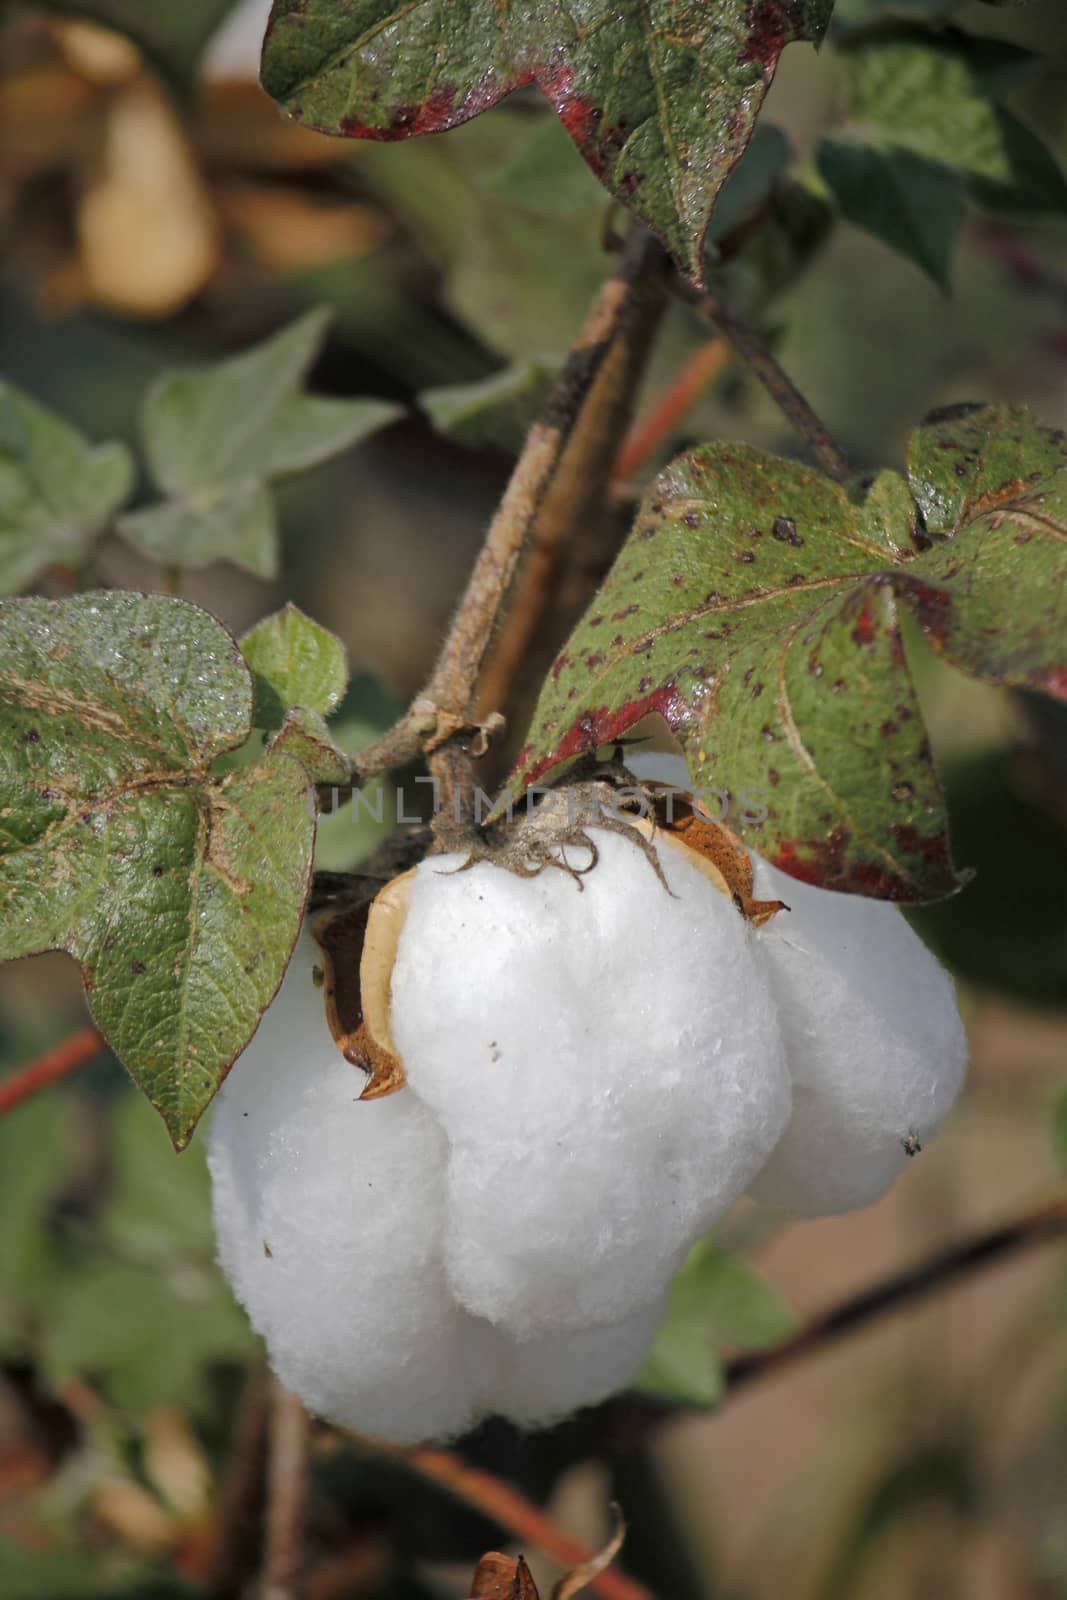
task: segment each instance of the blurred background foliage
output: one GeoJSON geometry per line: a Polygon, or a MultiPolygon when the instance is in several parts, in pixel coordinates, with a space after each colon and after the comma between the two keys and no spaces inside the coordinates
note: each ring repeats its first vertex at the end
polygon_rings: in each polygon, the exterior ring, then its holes
{"type": "MultiPolygon", "coordinates": [[[[342,636],[356,673],[331,730],[352,751],[383,729],[422,680],[521,436],[605,269],[604,243],[618,220],[541,99],[525,92],[449,136],[390,146],[329,141],[284,124],[254,81],[263,7],[208,0],[149,6],[128,0],[0,4],[0,365],[3,375],[88,435],[137,444],[140,397],[161,368],[228,356],[320,304],[333,316],[310,381],[319,396],[395,402],[399,419],[357,448],[280,485],[281,575],[261,579],[227,565],[181,572],[181,589],[240,631],[288,598],[342,636]]],[[[714,1409],[721,1395],[720,1350],[779,1338],[796,1320],[967,1229],[1013,1211],[1067,1164],[1067,716],[1060,707],[970,683],[926,654],[919,679],[950,799],[957,860],[977,870],[972,888],[915,918],[957,973],[973,1041],[973,1080],[950,1129],[891,1196],[869,1212],[781,1231],[749,1209],[693,1256],[676,1284],[670,1320],[645,1372],[646,1395],[693,1406],[647,1431],[646,1401],[625,1399],[535,1437],[490,1425],[464,1446],[469,1456],[514,1478],[581,1536],[599,1539],[608,1489],[625,1507],[629,1567],[662,1596],[961,1597],[996,1600],[1067,1595],[1067,1278],[1054,1256],[1025,1258],[714,1409]]],[[[1019,8],[919,0],[840,0],[828,48],[787,50],[753,145],[720,201],[711,239],[719,274],[858,465],[898,464],[905,433],[929,407],[966,399],[1028,402],[1046,422],[1067,427],[1067,15],[1060,0],[1019,8]]],[[[174,1160],[154,1113],[107,1057],[0,1121],[0,1598],[239,1595],[255,1569],[265,1381],[256,1344],[215,1269],[202,1147],[174,1160]]],[[[470,1564],[500,1533],[407,1472],[323,1427],[315,1432],[307,1597],[465,1595],[470,1564]]],[[[779,414],[690,309],[670,308],[641,402],[647,418],[686,364],[702,354],[700,393],[620,486],[622,500],[675,448],[715,435],[795,454],[779,414]]],[[[11,1072],[84,1019],[72,964],[47,956],[0,971],[0,1072],[11,1072]]],[[[355,825],[345,809],[321,825],[319,866],[354,868],[391,828],[390,794],[355,825]]],[[[155,565],[105,532],[97,572],[110,585],[159,587],[155,565]]]]}

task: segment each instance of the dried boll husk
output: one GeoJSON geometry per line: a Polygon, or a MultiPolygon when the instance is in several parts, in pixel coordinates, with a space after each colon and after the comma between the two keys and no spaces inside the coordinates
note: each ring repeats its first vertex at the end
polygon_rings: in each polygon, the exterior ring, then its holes
{"type": "Polygon", "coordinates": [[[332,1035],[344,1058],[368,1074],[361,1098],[370,1101],[399,1091],[407,1080],[392,1036],[390,1016],[390,979],[405,915],[412,871],[391,879],[370,902],[366,900],[335,910],[319,920],[312,931],[321,953],[326,1017],[332,1035]]]}

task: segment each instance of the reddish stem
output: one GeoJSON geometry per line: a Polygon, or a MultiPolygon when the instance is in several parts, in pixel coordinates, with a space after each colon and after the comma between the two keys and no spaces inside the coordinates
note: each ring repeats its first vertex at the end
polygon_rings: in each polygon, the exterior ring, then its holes
{"type": "MultiPolygon", "coordinates": [[[[535,1547],[558,1562],[567,1570],[584,1565],[594,1559],[595,1553],[562,1531],[538,1508],[519,1493],[491,1474],[469,1465],[453,1452],[426,1447],[402,1452],[402,1458],[416,1471],[483,1513],[530,1547],[535,1547]]],[[[652,1600],[651,1593],[635,1580],[615,1568],[607,1568],[590,1581],[589,1588],[607,1600],[652,1600]]]]}
{"type": "Polygon", "coordinates": [[[49,1085],[65,1077],[106,1048],[105,1041],[97,1029],[90,1025],[81,1029],[12,1074],[0,1083],[0,1116],[4,1115],[49,1085]]]}
{"type": "Polygon", "coordinates": [[[688,359],[646,419],[634,429],[620,451],[615,466],[615,479],[626,481],[652,457],[728,362],[731,347],[724,338],[716,338],[701,345],[688,359]]]}

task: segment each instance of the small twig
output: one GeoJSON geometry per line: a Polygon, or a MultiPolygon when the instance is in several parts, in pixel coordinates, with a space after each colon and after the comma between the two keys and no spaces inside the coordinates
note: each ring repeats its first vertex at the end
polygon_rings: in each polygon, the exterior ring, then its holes
{"type": "Polygon", "coordinates": [[[618,269],[605,281],[548,397],[539,419],[533,424],[491,524],[429,683],[396,725],[357,756],[353,768],[361,780],[418,755],[426,748],[428,719],[434,715],[440,723],[462,725],[470,720],[475,689],[493,632],[523,550],[585,400],[631,308],[637,286],[663,259],[662,248],[643,228],[635,226],[618,269]]]}
{"type": "Polygon", "coordinates": [[[610,1508],[613,1530],[603,1548],[589,1560],[577,1566],[562,1576],[552,1590],[551,1600],[570,1600],[584,1589],[593,1585],[598,1577],[609,1568],[622,1547],[626,1534],[626,1526],[618,1503],[612,1502],[610,1508]]]}
{"type": "MultiPolygon", "coordinates": [[[[568,1535],[532,1502],[493,1474],[469,1465],[452,1451],[426,1447],[402,1449],[367,1435],[350,1433],[357,1443],[366,1449],[391,1457],[483,1514],[528,1547],[539,1549],[569,1571],[595,1561],[598,1555],[568,1535]]],[[[593,1578],[588,1586],[605,1600],[653,1600],[645,1587],[617,1569],[611,1567],[593,1578]]]]}
{"type": "Polygon", "coordinates": [[[0,1084],[0,1116],[4,1115],[42,1089],[66,1076],[106,1048],[105,1041],[98,1030],[90,1025],[78,1030],[53,1048],[13,1073],[0,1084]]]}
{"type": "Polygon", "coordinates": [[[237,1409],[224,1474],[215,1501],[214,1533],[205,1586],[214,1600],[235,1600],[245,1589],[249,1573],[254,1570],[257,1557],[267,1452],[267,1414],[272,1385],[266,1362],[260,1358],[251,1367],[237,1409]]]}
{"type": "Polygon", "coordinates": [[[709,386],[722,371],[728,360],[730,347],[724,339],[718,338],[706,342],[692,353],[644,422],[637,426],[619,453],[614,474],[617,481],[624,482],[645,465],[709,386]]]}
{"type": "Polygon", "coordinates": [[[692,304],[719,329],[730,342],[787,418],[806,442],[815,458],[827,473],[842,482],[852,477],[852,467],[815,412],[770,351],[746,322],[714,291],[697,291],[676,277],[673,286],[678,294],[692,304]]]}
{"type": "Polygon", "coordinates": [[[579,538],[584,541],[610,515],[609,492],[621,439],[629,425],[667,293],[666,256],[661,257],[659,272],[650,269],[635,283],[617,325],[612,345],[582,406],[532,528],[526,557],[521,567],[504,620],[485,665],[479,688],[478,717],[509,706],[509,694],[523,664],[535,660],[530,653],[546,613],[553,604],[562,554],[579,538]]]}
{"type": "Polygon", "coordinates": [[[307,1488],[310,1420],[302,1402],[275,1381],[271,1416],[265,1561],[259,1592],[260,1600],[298,1600],[302,1585],[304,1518],[307,1488]]]}
{"type": "Polygon", "coordinates": [[[1067,1195],[1062,1195],[1007,1223],[957,1243],[812,1317],[804,1326],[778,1344],[737,1355],[725,1364],[724,1373],[727,1392],[731,1394],[754,1380],[784,1368],[800,1358],[826,1348],[888,1313],[920,1300],[1024,1248],[1067,1236],[1067,1195]]]}

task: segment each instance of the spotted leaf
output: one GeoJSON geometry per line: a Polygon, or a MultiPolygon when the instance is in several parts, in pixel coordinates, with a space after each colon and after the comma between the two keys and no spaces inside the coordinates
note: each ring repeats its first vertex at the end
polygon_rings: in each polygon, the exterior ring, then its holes
{"type": "Polygon", "coordinates": [[[912,437],[908,479],[883,472],[860,501],[811,469],[732,444],[706,445],[678,459],[657,479],[607,580],[549,674],[514,779],[519,793],[572,758],[612,742],[652,711],[661,714],[683,744],[695,787],[716,787],[742,799],[730,816],[755,847],[793,875],[829,887],[907,901],[938,899],[959,885],[949,852],[944,802],[904,649],[901,609],[915,617],[930,644],[956,665],[978,676],[1067,694],[1067,570],[1062,547],[1066,535],[1067,453],[1062,435],[1035,425],[1024,412],[989,407],[936,416],[912,437]]]}
{"type": "Polygon", "coordinates": [[[81,596],[55,603],[34,599],[0,603],[0,960],[55,949],[67,951],[81,963],[89,1006],[104,1035],[164,1119],[175,1145],[181,1148],[278,987],[296,937],[309,884],[315,827],[313,793],[304,765],[278,750],[220,777],[210,772],[216,757],[244,743],[251,731],[251,676],[233,640],[210,615],[177,599],[120,592],[81,596]]]}
{"type": "Polygon", "coordinates": [[[548,0],[536,6],[485,0],[308,0],[275,0],[263,58],[263,85],[297,121],[327,133],[387,141],[440,131],[464,122],[524,85],[536,84],[549,100],[586,161],[605,187],[658,233],[695,283],[703,281],[702,248],[715,198],[745,147],[783,47],[794,40],[819,40],[828,23],[834,0],[548,0]]]}

